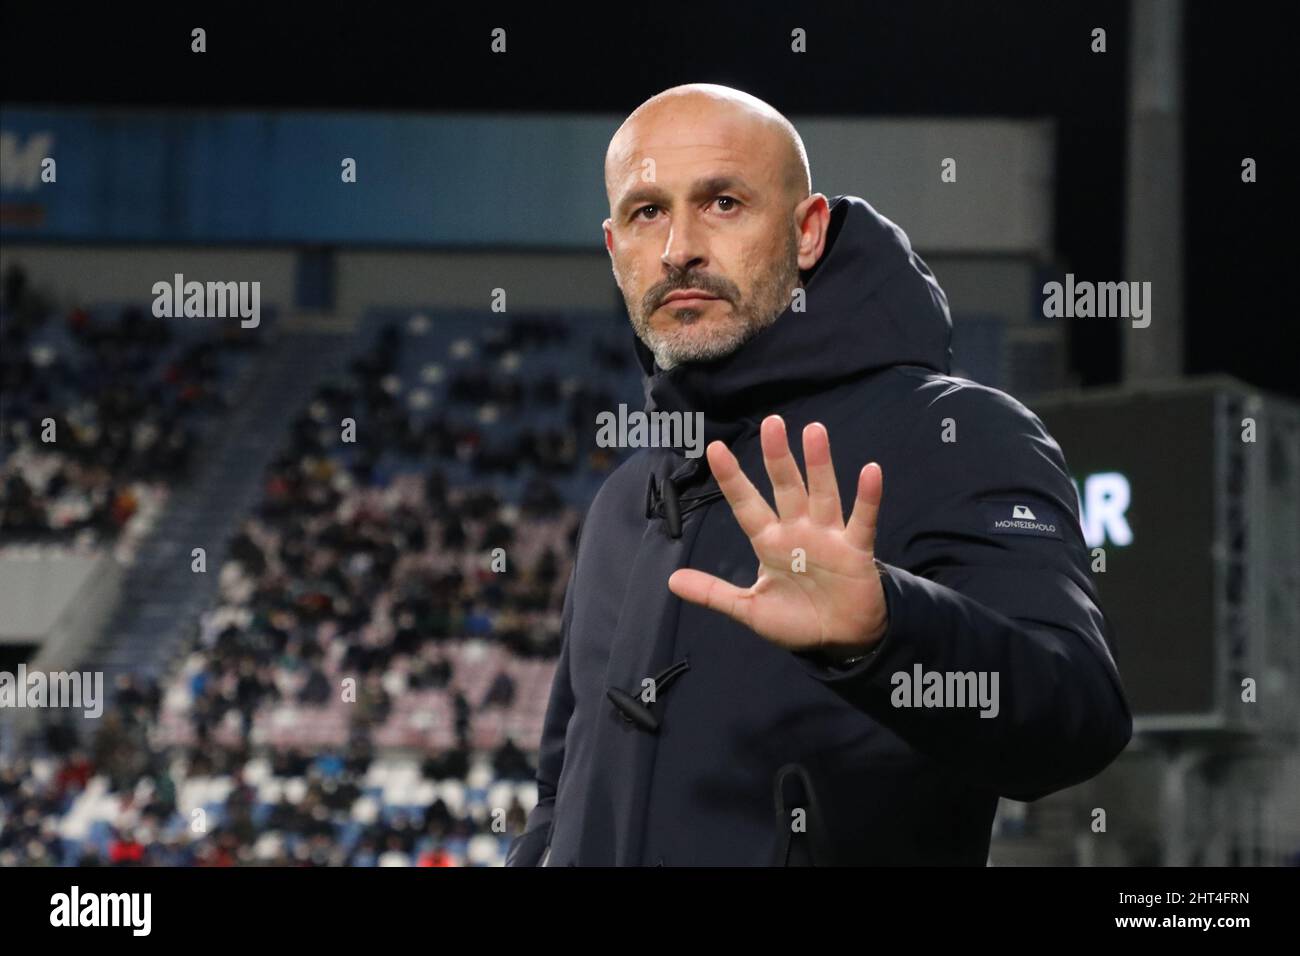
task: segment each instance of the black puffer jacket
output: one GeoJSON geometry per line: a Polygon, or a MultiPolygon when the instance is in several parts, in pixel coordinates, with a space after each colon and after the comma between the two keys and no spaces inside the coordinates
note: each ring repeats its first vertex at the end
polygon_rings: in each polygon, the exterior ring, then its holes
{"type": "Polygon", "coordinates": [[[805,280],[806,311],[788,311],[726,359],[659,370],[641,342],[634,345],[646,377],[647,411],[704,412],[707,440],[725,439],[756,488],[773,501],[757,434],[763,416],[781,413],[802,469],[801,430],[812,420],[826,424],[847,516],[863,463],[878,461],[885,477],[875,552],[883,563],[889,627],[875,654],[845,671],[780,648],[720,614],[679,600],[666,587],[675,568],[699,568],[745,588],[754,582],[758,560],[709,474],[707,460],[669,449],[640,449],[604,483],[584,522],[564,610],[564,642],[541,741],[538,804],[508,855],[510,865],[985,864],[998,795],[1029,801],[1096,775],[1127,745],[1133,727],[1079,527],[1077,498],[1060,449],[1034,414],[1000,391],[949,376],[951,326],[945,296],[901,230],[856,196],[834,197],[826,250],[805,280]],[[998,674],[998,714],[984,718],[977,707],[900,706],[894,674],[998,674]],[[642,705],[638,697],[644,677],[659,677],[655,703],[642,705]]]}

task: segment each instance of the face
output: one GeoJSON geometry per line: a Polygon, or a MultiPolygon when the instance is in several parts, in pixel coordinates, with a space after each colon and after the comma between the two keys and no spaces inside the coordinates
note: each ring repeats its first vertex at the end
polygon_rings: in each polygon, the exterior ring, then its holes
{"type": "Polygon", "coordinates": [[[606,243],[634,330],[662,368],[726,356],[784,312],[799,281],[799,270],[812,267],[821,252],[825,221],[805,214],[819,200],[824,211],[826,198],[816,193],[795,206],[785,178],[781,140],[768,126],[744,115],[728,115],[709,103],[698,105],[679,102],[625,126],[616,139],[606,168],[612,215],[604,224],[606,243]]]}

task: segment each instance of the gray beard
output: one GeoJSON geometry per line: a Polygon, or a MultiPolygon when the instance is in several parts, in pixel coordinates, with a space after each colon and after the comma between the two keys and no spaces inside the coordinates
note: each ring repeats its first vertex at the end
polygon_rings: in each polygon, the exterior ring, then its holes
{"type": "Polygon", "coordinates": [[[668,370],[680,365],[696,362],[714,361],[734,354],[760,332],[774,324],[785,311],[784,307],[778,309],[763,320],[746,328],[744,334],[729,348],[725,351],[704,356],[673,359],[671,346],[665,344],[656,349],[651,349],[655,356],[655,362],[663,370],[668,370]]]}
{"type": "MultiPolygon", "coordinates": [[[[766,305],[769,312],[751,324],[726,351],[714,353],[710,348],[708,355],[674,358],[674,352],[680,351],[667,341],[659,342],[657,347],[649,342],[654,336],[646,334],[649,326],[648,317],[643,327],[636,327],[637,334],[654,355],[656,364],[663,370],[669,370],[680,364],[715,360],[733,354],[757,334],[775,323],[789,306],[791,294],[794,288],[803,286],[797,262],[797,237],[790,236],[785,247],[782,265],[777,274],[781,278],[774,278],[756,290],[755,298],[766,305]],[[785,286],[778,294],[777,289],[781,286],[785,286]]],[[[630,306],[629,302],[629,314],[633,314],[630,306]]]]}

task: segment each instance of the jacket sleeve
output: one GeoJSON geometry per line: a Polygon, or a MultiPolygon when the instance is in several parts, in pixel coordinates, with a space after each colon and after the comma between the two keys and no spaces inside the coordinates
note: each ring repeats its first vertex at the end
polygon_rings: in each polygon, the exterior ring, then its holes
{"type": "Polygon", "coordinates": [[[551,823],[558,783],[564,759],[566,733],[574,702],[569,674],[569,631],[572,613],[573,585],[577,565],[576,559],[566,588],[562,614],[562,644],[543,725],[537,777],[538,802],[529,815],[523,832],[512,842],[505,861],[505,866],[537,866],[550,842],[551,823]]]}
{"type": "Polygon", "coordinates": [[[798,655],[812,675],[914,747],[973,784],[1019,800],[1033,800],[1096,775],[1124,749],[1132,734],[1132,716],[1110,646],[1108,623],[1098,604],[1079,520],[1078,497],[1060,449],[1036,415],[1005,394],[973,384],[949,388],[929,405],[893,472],[885,471],[881,515],[883,533],[893,485],[904,508],[877,546],[888,613],[887,632],[867,659],[840,671],[809,655],[798,655]],[[917,706],[909,685],[926,672],[985,674],[989,688],[996,679],[995,707],[917,706]],[[956,426],[955,442],[941,442],[944,418],[956,426]],[[1035,520],[1017,525],[1017,519],[1032,513],[1035,520]]]}

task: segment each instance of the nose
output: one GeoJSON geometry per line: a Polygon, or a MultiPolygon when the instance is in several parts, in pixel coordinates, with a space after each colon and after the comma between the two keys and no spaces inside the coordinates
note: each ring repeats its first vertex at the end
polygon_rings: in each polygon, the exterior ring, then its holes
{"type": "Polygon", "coordinates": [[[707,265],[707,259],[700,231],[689,221],[689,217],[680,217],[672,223],[661,260],[665,265],[682,272],[707,265]]]}

